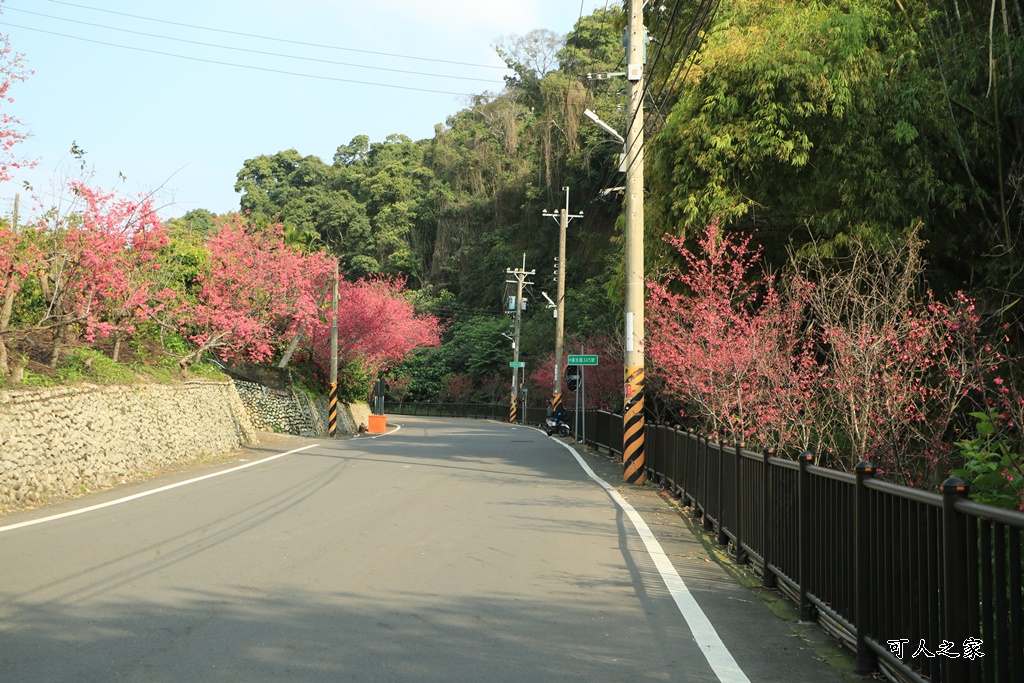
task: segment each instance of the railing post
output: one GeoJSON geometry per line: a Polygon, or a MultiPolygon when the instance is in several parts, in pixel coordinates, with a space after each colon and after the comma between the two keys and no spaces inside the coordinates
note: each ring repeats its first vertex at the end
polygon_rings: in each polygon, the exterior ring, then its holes
{"type": "Polygon", "coordinates": [[[684,472],[682,476],[683,482],[680,487],[682,490],[686,491],[691,498],[694,508],[696,508],[697,502],[697,439],[694,438],[694,428],[688,428],[684,451],[684,458],[683,462],[684,472]]]}
{"type": "Polygon", "coordinates": [[[774,525],[772,490],[772,468],[769,461],[776,453],[775,448],[764,448],[763,453],[763,462],[764,468],[762,482],[762,516],[763,572],[762,581],[763,585],[768,588],[775,588],[777,584],[774,571],[769,567],[773,560],[772,551],[773,523],[774,525]]]}
{"type": "Polygon", "coordinates": [[[813,456],[809,451],[805,451],[798,456],[799,467],[798,498],[799,579],[799,617],[801,621],[809,621],[812,616],[810,603],[807,597],[811,571],[811,520],[810,497],[810,476],[806,469],[813,461],[813,456]]]}
{"type": "Polygon", "coordinates": [[[718,443],[717,456],[718,461],[717,496],[717,511],[718,531],[716,537],[719,544],[727,547],[729,541],[726,531],[725,496],[726,492],[726,484],[724,481],[724,463],[727,446],[726,442],[724,441],[718,443]]]}
{"type": "MultiPolygon", "coordinates": [[[[968,496],[968,485],[961,478],[950,478],[941,483],[940,490],[943,497],[943,614],[944,618],[943,635],[956,644],[961,644],[972,635],[968,631],[970,627],[968,601],[977,600],[977,595],[965,594],[964,588],[968,586],[969,560],[966,519],[958,514],[955,508],[956,502],[968,496]]],[[[963,658],[945,658],[943,681],[968,681],[970,660],[963,658]]]]}
{"type": "Polygon", "coordinates": [[[722,545],[726,545],[728,541],[725,531],[724,518],[724,488],[723,465],[725,444],[724,441],[716,441],[717,449],[717,468],[716,487],[717,491],[716,496],[716,516],[718,525],[717,542],[722,545]]]}
{"type": "Polygon", "coordinates": [[[712,524],[708,510],[709,489],[708,472],[710,470],[709,437],[705,434],[702,438],[704,467],[702,469],[702,485],[701,489],[703,493],[701,505],[703,527],[707,530],[712,529],[712,524]]]}
{"type": "Polygon", "coordinates": [[[747,560],[746,554],[742,547],[742,514],[743,510],[742,503],[743,496],[742,485],[742,452],[746,444],[741,441],[736,441],[734,450],[735,454],[734,491],[734,532],[736,547],[736,562],[739,564],[746,564],[747,560]]]}
{"type": "Polygon", "coordinates": [[[855,561],[856,656],[856,673],[863,675],[871,673],[876,669],[876,656],[866,643],[866,637],[870,634],[872,626],[869,617],[871,608],[872,582],[870,559],[869,555],[872,538],[869,491],[865,484],[866,480],[875,476],[876,470],[869,461],[862,461],[856,467],[855,522],[855,561]]]}

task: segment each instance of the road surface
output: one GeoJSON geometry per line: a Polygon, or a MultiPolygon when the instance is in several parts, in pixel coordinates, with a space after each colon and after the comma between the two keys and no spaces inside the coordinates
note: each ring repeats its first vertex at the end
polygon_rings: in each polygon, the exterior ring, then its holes
{"type": "Polygon", "coordinates": [[[398,416],[399,430],[381,437],[340,440],[278,439],[284,445],[255,451],[197,480],[194,471],[0,519],[0,681],[524,681],[816,681],[842,680],[798,638],[800,630],[776,618],[713,563],[685,527],[663,521],[674,514],[653,490],[629,487],[610,493],[584,470],[581,461],[616,488],[616,466],[593,456],[575,456],[566,442],[533,429],[492,422],[398,416]],[[631,500],[655,532],[646,542],[631,517],[631,500]]]}

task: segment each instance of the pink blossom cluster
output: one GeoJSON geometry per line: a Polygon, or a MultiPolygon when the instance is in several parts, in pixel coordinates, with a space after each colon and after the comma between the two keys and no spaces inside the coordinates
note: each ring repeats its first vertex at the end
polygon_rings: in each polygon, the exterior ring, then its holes
{"type": "MultiPolygon", "coordinates": [[[[691,250],[679,237],[664,238],[680,254],[683,266],[648,284],[646,355],[650,374],[660,382],[663,394],[691,421],[718,437],[796,449],[813,448],[835,465],[850,467],[867,458],[894,478],[910,485],[927,485],[948,475],[955,463],[956,419],[964,414],[964,401],[976,401],[1005,359],[991,344],[984,343],[976,302],[961,292],[942,303],[928,290],[917,300],[905,291],[887,298],[896,288],[859,286],[848,278],[813,277],[799,272],[782,279],[765,273],[749,236],[726,233],[712,222],[691,250]]],[[[1013,401],[1002,400],[1001,420],[1020,423],[1023,401],[1006,410],[1013,401]]],[[[997,377],[994,401],[1010,395],[997,377]]]]}

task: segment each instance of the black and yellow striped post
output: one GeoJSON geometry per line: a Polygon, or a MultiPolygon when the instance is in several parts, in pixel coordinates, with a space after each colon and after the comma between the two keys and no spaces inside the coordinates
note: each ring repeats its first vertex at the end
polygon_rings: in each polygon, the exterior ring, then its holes
{"type": "Polygon", "coordinates": [[[644,366],[626,368],[625,377],[625,406],[623,418],[623,478],[625,482],[633,484],[645,484],[644,421],[643,417],[644,401],[644,366]]]}
{"type": "Polygon", "coordinates": [[[517,422],[517,400],[515,396],[513,396],[510,405],[509,422],[513,424],[517,422]]]}
{"type": "Polygon", "coordinates": [[[331,384],[329,399],[328,430],[328,436],[332,438],[336,437],[337,425],[337,405],[338,401],[337,388],[337,382],[331,384]]]}

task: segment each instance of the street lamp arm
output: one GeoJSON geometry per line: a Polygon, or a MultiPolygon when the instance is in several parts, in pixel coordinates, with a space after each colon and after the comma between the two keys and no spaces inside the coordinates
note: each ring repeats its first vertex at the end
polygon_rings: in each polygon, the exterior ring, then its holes
{"type": "Polygon", "coordinates": [[[586,116],[621,143],[625,143],[625,138],[613,128],[600,119],[596,113],[589,109],[585,109],[584,114],[586,116]]]}

